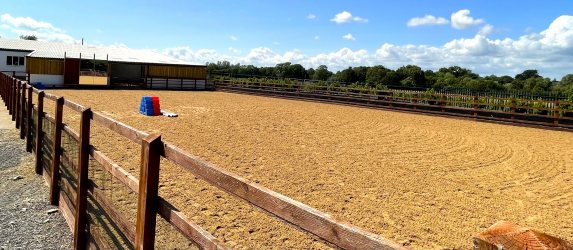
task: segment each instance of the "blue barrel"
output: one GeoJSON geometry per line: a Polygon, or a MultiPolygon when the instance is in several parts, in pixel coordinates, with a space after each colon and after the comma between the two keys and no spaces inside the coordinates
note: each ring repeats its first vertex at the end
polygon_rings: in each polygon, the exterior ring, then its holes
{"type": "Polygon", "coordinates": [[[144,115],[150,116],[154,116],[153,107],[152,97],[150,96],[143,96],[141,100],[139,112],[144,115]]]}

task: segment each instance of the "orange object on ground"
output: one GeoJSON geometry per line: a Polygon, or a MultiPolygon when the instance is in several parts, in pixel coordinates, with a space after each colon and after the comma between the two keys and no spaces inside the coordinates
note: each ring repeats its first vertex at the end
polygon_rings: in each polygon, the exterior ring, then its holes
{"type": "Polygon", "coordinates": [[[524,249],[533,250],[549,249],[568,250],[573,249],[573,246],[564,240],[557,238],[535,230],[519,226],[510,222],[503,221],[499,221],[474,238],[474,249],[480,249],[495,250],[499,249],[508,250],[520,250],[524,249]]]}

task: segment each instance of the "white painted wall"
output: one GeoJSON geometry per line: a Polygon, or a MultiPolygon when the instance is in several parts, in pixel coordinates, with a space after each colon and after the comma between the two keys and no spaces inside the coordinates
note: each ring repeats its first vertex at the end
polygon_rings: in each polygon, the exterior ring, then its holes
{"type": "Polygon", "coordinates": [[[20,66],[7,65],[7,56],[13,56],[24,57],[25,63],[27,63],[25,58],[30,52],[9,51],[1,50],[0,51],[0,71],[16,71],[25,72],[26,68],[25,64],[20,66]]]}
{"type": "Polygon", "coordinates": [[[50,87],[52,86],[50,85],[63,85],[64,81],[64,76],[62,75],[53,75],[35,74],[31,74],[30,77],[30,82],[33,84],[40,82],[45,86],[50,87]]]}

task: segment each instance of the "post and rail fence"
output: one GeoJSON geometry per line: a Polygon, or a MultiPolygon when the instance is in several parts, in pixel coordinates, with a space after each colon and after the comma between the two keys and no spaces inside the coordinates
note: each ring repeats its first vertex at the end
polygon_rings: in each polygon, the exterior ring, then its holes
{"type": "Polygon", "coordinates": [[[49,202],[58,206],[74,235],[74,249],[105,249],[110,247],[108,237],[118,237],[122,240],[111,240],[112,244],[123,244],[129,249],[155,249],[156,219],[158,215],[192,243],[201,249],[227,249],[221,241],[189,219],[166,199],[158,195],[160,168],[160,159],[166,159],[214,186],[262,210],[284,222],[319,238],[327,244],[343,249],[402,249],[402,246],[362,229],[334,219],[330,216],[311,207],[268,189],[196,157],[163,140],[160,135],[149,134],[112,119],[98,112],[66,99],[34,88],[27,82],[6,74],[0,74],[0,95],[27,144],[27,148],[35,157],[34,172],[43,176],[50,189],[49,202]],[[90,143],[90,127],[91,123],[96,123],[141,146],[140,178],[139,179],[115,163],[90,143]],[[88,175],[88,171],[96,168],[110,175],[123,186],[138,196],[136,222],[134,226],[110,199],[103,194],[104,190],[88,175]],[[80,115],[79,134],[62,121],[64,114],[63,106],[80,115]],[[55,103],[54,118],[44,110],[46,99],[55,103]],[[105,218],[110,223],[113,230],[107,228],[101,229],[97,223],[105,218]],[[94,207],[98,208],[101,213],[94,213],[94,207]],[[37,102],[32,102],[35,96],[37,102]]]}
{"type": "Polygon", "coordinates": [[[568,131],[573,131],[573,101],[553,98],[547,99],[526,99],[514,97],[508,97],[503,95],[457,94],[430,91],[362,88],[355,88],[336,86],[326,86],[298,83],[285,84],[263,79],[232,79],[215,77],[212,80],[218,90],[268,96],[343,104],[427,114],[462,118],[499,123],[568,131]]]}

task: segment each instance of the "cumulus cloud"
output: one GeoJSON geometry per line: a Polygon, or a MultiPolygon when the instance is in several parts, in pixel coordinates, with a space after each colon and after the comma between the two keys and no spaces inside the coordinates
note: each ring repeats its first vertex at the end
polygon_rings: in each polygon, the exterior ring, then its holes
{"type": "Polygon", "coordinates": [[[240,50],[237,49],[232,47],[229,47],[228,50],[229,51],[236,54],[241,52],[240,51],[240,50]]]}
{"type": "Polygon", "coordinates": [[[350,12],[346,11],[344,11],[334,15],[336,16],[332,18],[331,21],[336,23],[339,24],[354,22],[356,22],[365,23],[369,20],[361,17],[353,16],[350,12]]]}
{"type": "MultiPolygon", "coordinates": [[[[376,51],[358,50],[352,50],[348,48],[343,48],[337,51],[312,55],[305,54],[298,50],[293,50],[282,53],[276,52],[269,48],[263,47],[255,48],[244,54],[231,56],[217,53],[213,50],[192,50],[187,47],[168,49],[163,53],[191,62],[212,62],[227,60],[233,63],[252,64],[263,66],[270,66],[289,61],[295,63],[299,63],[306,67],[317,67],[324,64],[332,70],[339,70],[347,67],[364,65],[369,66],[381,64],[394,69],[407,64],[415,64],[427,69],[436,69],[456,65],[468,68],[480,74],[514,75],[526,69],[534,68],[539,70],[542,75],[559,78],[568,73],[573,73],[573,16],[564,15],[557,18],[543,32],[527,34],[517,38],[491,39],[482,34],[478,34],[470,38],[456,39],[439,46],[382,44],[376,51]]],[[[494,28],[486,25],[482,30],[490,30],[494,28]]]]}
{"type": "Polygon", "coordinates": [[[426,15],[423,17],[415,17],[411,19],[408,21],[407,26],[412,27],[420,26],[437,25],[444,25],[449,23],[450,22],[446,19],[442,17],[436,17],[432,15],[426,15]]]}
{"type": "Polygon", "coordinates": [[[233,41],[237,41],[238,39],[239,38],[233,35],[232,34],[229,38],[233,41]]]}
{"type": "Polygon", "coordinates": [[[451,18],[451,26],[457,29],[464,29],[471,26],[479,25],[484,23],[484,19],[476,19],[470,16],[470,10],[466,9],[463,9],[456,12],[452,13],[451,18]]]}
{"type": "Polygon", "coordinates": [[[350,33],[347,34],[341,37],[343,38],[343,39],[351,41],[355,41],[357,39],[350,33]]]}
{"type": "Polygon", "coordinates": [[[314,35],[314,40],[319,40],[320,38],[317,34],[315,37],[314,35]]]}
{"type": "Polygon", "coordinates": [[[479,35],[486,36],[492,33],[494,29],[493,25],[487,24],[483,26],[478,33],[479,35]]]}
{"type": "Polygon", "coordinates": [[[35,35],[39,40],[46,41],[62,42],[71,43],[78,42],[73,37],[67,34],[63,30],[56,27],[50,23],[42,21],[38,21],[32,18],[28,17],[15,17],[7,13],[0,16],[0,26],[2,29],[6,29],[18,36],[23,35],[35,35]]]}
{"type": "Polygon", "coordinates": [[[29,17],[14,17],[9,14],[4,14],[0,16],[0,20],[4,23],[15,28],[27,30],[50,30],[58,32],[62,31],[60,29],[56,28],[51,24],[47,22],[38,21],[29,17]]]}
{"type": "Polygon", "coordinates": [[[307,19],[314,20],[317,18],[316,15],[312,14],[308,14],[307,17],[307,19]]]}

